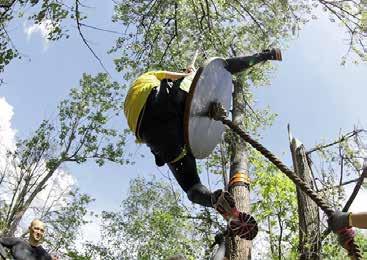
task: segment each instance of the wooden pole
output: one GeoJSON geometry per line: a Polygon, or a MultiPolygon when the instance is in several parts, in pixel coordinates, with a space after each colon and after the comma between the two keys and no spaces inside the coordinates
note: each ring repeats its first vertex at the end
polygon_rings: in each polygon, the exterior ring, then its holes
{"type": "MultiPolygon", "coordinates": [[[[299,221],[299,245],[298,247],[300,260],[316,260],[321,258],[321,250],[320,227],[319,211],[318,207],[314,201],[298,187],[297,188],[298,215],[299,221]]],[[[311,169],[308,162],[305,149],[302,143],[292,136],[288,127],[288,131],[290,144],[290,148],[292,156],[294,171],[298,176],[313,188],[313,184],[311,176],[311,169]]]]}

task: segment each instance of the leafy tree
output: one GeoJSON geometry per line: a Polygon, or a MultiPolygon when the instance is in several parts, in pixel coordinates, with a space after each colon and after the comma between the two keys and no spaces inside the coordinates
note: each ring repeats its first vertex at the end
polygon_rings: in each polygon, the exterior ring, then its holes
{"type": "Polygon", "coordinates": [[[297,238],[298,226],[296,188],[294,184],[282,173],[271,164],[260,157],[258,153],[254,153],[250,158],[252,167],[254,168],[254,177],[253,188],[257,195],[256,202],[253,203],[253,212],[263,231],[269,246],[269,250],[267,256],[272,259],[281,259],[286,256],[296,255],[297,251],[298,237],[297,238]]]}
{"type": "MultiPolygon", "coordinates": [[[[66,162],[75,162],[79,164],[91,159],[101,166],[107,161],[123,164],[130,162],[124,159],[125,134],[113,120],[122,110],[123,88],[118,83],[109,81],[106,74],[99,74],[95,76],[84,75],[80,83],[80,88],[71,90],[69,98],[61,102],[58,108],[58,122],[52,122],[48,120],[44,120],[36,131],[34,135],[27,139],[19,141],[14,152],[9,152],[10,168],[2,169],[7,172],[12,171],[16,177],[9,182],[7,189],[12,196],[10,200],[4,202],[3,207],[7,212],[1,222],[4,228],[3,233],[13,235],[20,221],[32,203],[49,182],[50,178],[57,173],[66,162]]],[[[5,176],[12,176],[10,173],[5,176]]]]}
{"type": "Polygon", "coordinates": [[[203,259],[208,257],[206,251],[213,238],[205,238],[211,231],[211,230],[201,226],[200,222],[211,222],[211,217],[202,213],[195,214],[195,209],[183,207],[179,202],[181,199],[178,193],[171,189],[170,185],[164,182],[153,179],[149,181],[143,178],[136,178],[130,182],[130,187],[128,195],[123,201],[121,205],[121,211],[117,212],[103,212],[102,216],[103,244],[95,247],[103,259],[166,259],[170,256],[181,254],[185,255],[187,259],[203,259]]]}
{"type": "Polygon", "coordinates": [[[80,233],[80,228],[89,222],[86,219],[88,212],[87,206],[94,200],[86,194],[81,194],[76,190],[69,193],[69,200],[65,206],[58,210],[53,210],[41,219],[47,224],[46,246],[49,250],[49,252],[54,253],[61,257],[61,256],[65,257],[70,252],[77,250],[76,246],[80,233]]]}
{"type": "MultiPolygon", "coordinates": [[[[114,21],[122,23],[127,29],[124,35],[118,38],[115,47],[110,51],[120,53],[120,58],[116,60],[117,70],[123,71],[125,79],[130,79],[143,70],[154,68],[162,68],[176,70],[185,67],[189,53],[197,49],[204,53],[203,57],[220,56],[232,56],[268,48],[273,45],[284,45],[301,26],[309,20],[316,17],[318,5],[322,5],[326,14],[340,21],[349,30],[351,24],[357,25],[351,31],[352,39],[360,37],[360,42],[351,41],[350,45],[352,49],[358,52],[356,46],[363,47],[364,35],[362,28],[365,7],[362,2],[346,1],[336,3],[329,1],[255,1],[245,3],[241,1],[186,1],[137,1],[116,4],[114,21]]],[[[253,68],[249,73],[236,77],[232,117],[237,122],[241,122],[246,129],[250,128],[254,121],[245,121],[243,115],[247,108],[252,106],[252,100],[248,98],[249,86],[264,83],[267,76],[268,66],[253,68]]],[[[236,138],[227,139],[232,146],[225,152],[226,156],[222,158],[222,173],[226,182],[224,170],[230,154],[231,173],[237,164],[246,169],[245,155],[246,151],[243,144],[236,138]]],[[[245,190],[239,198],[239,202],[247,198],[245,190]]],[[[238,259],[245,259],[244,254],[238,259]]]]}
{"type": "Polygon", "coordinates": [[[75,13],[75,8],[71,1],[44,0],[38,1],[40,0],[5,0],[0,2],[0,72],[4,71],[4,68],[10,61],[19,56],[19,52],[16,48],[7,30],[8,25],[12,22],[19,21],[22,17],[26,16],[26,19],[36,24],[45,26],[47,30],[47,39],[54,41],[64,37],[68,38],[69,37],[63,25],[63,22],[68,19],[74,19],[75,13]]]}

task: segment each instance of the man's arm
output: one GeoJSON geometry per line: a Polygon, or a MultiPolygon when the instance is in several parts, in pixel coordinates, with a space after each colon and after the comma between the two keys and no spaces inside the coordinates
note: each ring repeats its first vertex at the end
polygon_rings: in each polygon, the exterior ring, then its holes
{"type": "Polygon", "coordinates": [[[18,238],[12,237],[0,237],[0,243],[3,247],[4,246],[8,248],[12,248],[15,245],[20,241],[22,241],[18,238]]]}
{"type": "Polygon", "coordinates": [[[189,73],[173,72],[169,71],[165,71],[165,78],[168,79],[173,80],[177,80],[187,76],[191,74],[189,73]]]}
{"type": "Polygon", "coordinates": [[[0,256],[5,260],[7,255],[5,250],[4,247],[11,248],[19,241],[19,239],[10,237],[4,237],[0,238],[0,256]]]}
{"type": "Polygon", "coordinates": [[[354,227],[365,229],[367,229],[367,212],[362,212],[358,213],[351,213],[350,218],[350,225],[354,227]]]}
{"type": "Polygon", "coordinates": [[[3,246],[2,245],[1,243],[0,245],[0,256],[1,258],[0,259],[5,260],[6,260],[6,252],[3,246]]]}
{"type": "Polygon", "coordinates": [[[348,250],[350,249],[350,244],[353,239],[355,235],[355,232],[353,228],[354,227],[367,229],[367,212],[354,213],[350,212],[345,212],[337,211],[328,219],[328,223],[331,230],[338,235],[338,240],[341,245],[348,250]]]}

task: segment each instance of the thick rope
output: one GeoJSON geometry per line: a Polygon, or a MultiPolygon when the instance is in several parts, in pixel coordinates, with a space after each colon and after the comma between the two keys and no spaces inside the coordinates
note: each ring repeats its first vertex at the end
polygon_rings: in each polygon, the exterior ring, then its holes
{"type": "MultiPolygon", "coordinates": [[[[213,119],[221,122],[226,125],[239,135],[244,141],[248,143],[254,148],[258,151],[270,161],[281,171],[289,177],[295,184],[297,186],[301,188],[325,213],[330,218],[334,211],[323,198],[322,198],[305,182],[297,175],[284,164],[278,158],[262,145],[247,134],[241,128],[226,117],[226,111],[221,105],[217,103],[213,103],[210,107],[208,116],[213,119]]],[[[362,255],[360,250],[358,246],[353,239],[350,245],[349,255],[357,260],[362,259],[362,255]]]]}

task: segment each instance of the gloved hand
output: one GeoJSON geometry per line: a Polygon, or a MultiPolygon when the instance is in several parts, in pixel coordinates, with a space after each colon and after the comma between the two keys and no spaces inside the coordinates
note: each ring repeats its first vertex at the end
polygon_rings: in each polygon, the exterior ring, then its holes
{"type": "Polygon", "coordinates": [[[185,73],[189,73],[188,74],[196,72],[196,68],[193,66],[188,66],[185,71],[185,73]]]}
{"type": "Polygon", "coordinates": [[[335,211],[333,215],[328,219],[329,228],[335,233],[340,233],[337,231],[342,230],[343,230],[350,227],[349,220],[349,214],[351,214],[347,212],[335,211]]]}
{"type": "Polygon", "coordinates": [[[351,247],[351,243],[355,235],[355,232],[353,228],[349,227],[347,228],[342,229],[337,232],[338,236],[338,240],[340,245],[344,248],[349,251],[351,247]]]}

